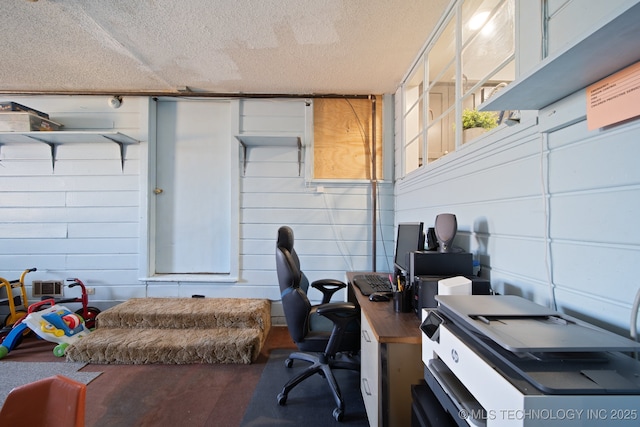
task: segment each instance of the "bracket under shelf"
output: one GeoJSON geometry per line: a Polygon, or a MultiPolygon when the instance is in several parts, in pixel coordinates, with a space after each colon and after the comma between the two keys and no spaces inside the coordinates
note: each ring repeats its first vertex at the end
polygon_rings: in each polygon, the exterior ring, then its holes
{"type": "Polygon", "coordinates": [[[113,131],[42,131],[14,132],[4,131],[0,133],[0,145],[4,143],[40,142],[48,145],[51,150],[52,166],[55,171],[56,152],[58,145],[70,143],[88,143],[111,142],[116,143],[120,148],[121,166],[124,171],[124,161],[126,157],[126,146],[141,142],[137,140],[119,132],[113,131]]]}
{"type": "Polygon", "coordinates": [[[288,135],[235,135],[236,138],[242,146],[243,154],[243,175],[246,175],[247,157],[247,153],[248,147],[258,147],[281,146],[292,146],[297,147],[298,153],[298,168],[299,176],[301,176],[302,156],[302,146],[301,137],[288,135]]]}

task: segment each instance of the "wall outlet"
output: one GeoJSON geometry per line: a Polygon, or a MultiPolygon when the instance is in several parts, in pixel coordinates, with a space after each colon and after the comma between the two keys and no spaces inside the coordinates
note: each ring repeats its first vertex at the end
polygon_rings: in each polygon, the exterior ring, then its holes
{"type": "Polygon", "coordinates": [[[93,288],[87,287],[86,290],[87,294],[90,295],[95,295],[95,288],[93,288]]]}

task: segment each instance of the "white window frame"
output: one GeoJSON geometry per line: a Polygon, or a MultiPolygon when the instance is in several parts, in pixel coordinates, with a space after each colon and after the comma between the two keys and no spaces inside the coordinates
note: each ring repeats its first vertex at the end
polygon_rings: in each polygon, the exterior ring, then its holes
{"type": "MultiPolygon", "coordinates": [[[[429,102],[428,97],[430,89],[428,71],[428,55],[452,19],[455,21],[455,43],[456,47],[455,58],[455,98],[453,109],[449,106],[445,111],[455,111],[454,123],[461,123],[463,105],[462,82],[463,78],[462,71],[462,6],[465,0],[455,0],[443,15],[436,29],[431,36],[429,41],[403,80],[401,91],[402,99],[400,103],[401,109],[400,123],[401,127],[400,150],[401,158],[399,164],[401,169],[398,175],[401,178],[428,166],[428,132],[431,127],[428,114],[429,108],[429,102]],[[421,66],[423,71],[422,92],[418,97],[423,106],[422,128],[419,132],[418,141],[421,145],[422,163],[418,162],[418,167],[407,170],[408,158],[406,135],[407,135],[406,122],[409,110],[406,105],[405,85],[414,77],[415,73],[421,66]]],[[[496,68],[490,72],[479,82],[475,84],[473,88],[479,88],[492,76],[502,68],[513,61],[517,63],[516,59],[519,46],[517,36],[518,14],[517,9],[514,16],[515,38],[514,52],[496,68]]],[[[455,151],[462,147],[462,131],[461,126],[455,126],[455,151]]],[[[515,0],[515,9],[519,8],[519,1],[515,0]]],[[[509,0],[503,0],[498,4],[501,6],[509,0]]],[[[447,117],[443,110],[442,118],[447,117]]],[[[419,108],[416,104],[411,108],[419,108]]]]}

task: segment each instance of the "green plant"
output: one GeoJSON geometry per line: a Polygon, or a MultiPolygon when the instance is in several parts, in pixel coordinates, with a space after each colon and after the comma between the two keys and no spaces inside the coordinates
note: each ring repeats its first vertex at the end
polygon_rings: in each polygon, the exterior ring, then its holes
{"type": "Polygon", "coordinates": [[[479,127],[489,130],[497,126],[497,117],[496,113],[492,112],[481,112],[476,110],[464,109],[462,117],[462,123],[463,129],[467,129],[479,127]]]}

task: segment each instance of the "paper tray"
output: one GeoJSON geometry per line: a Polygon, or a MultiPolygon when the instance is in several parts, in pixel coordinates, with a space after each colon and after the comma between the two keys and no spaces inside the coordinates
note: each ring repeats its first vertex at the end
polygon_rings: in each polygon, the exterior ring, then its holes
{"type": "Polygon", "coordinates": [[[461,327],[473,330],[485,336],[507,350],[515,353],[530,352],[577,352],[622,351],[640,351],[640,343],[631,340],[570,317],[517,296],[491,295],[437,295],[436,300],[440,302],[439,310],[452,319],[458,321],[461,327]]]}

